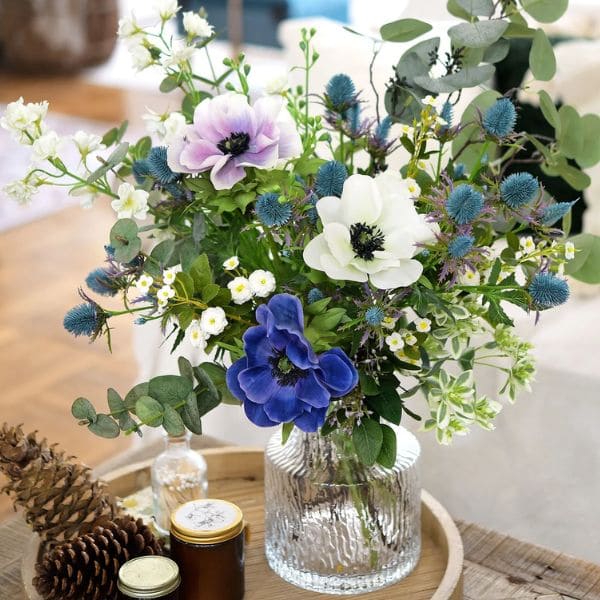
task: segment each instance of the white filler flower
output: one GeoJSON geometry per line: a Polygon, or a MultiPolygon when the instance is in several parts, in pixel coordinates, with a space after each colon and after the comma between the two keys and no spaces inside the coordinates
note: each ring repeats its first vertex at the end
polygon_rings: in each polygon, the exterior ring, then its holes
{"type": "Polygon", "coordinates": [[[72,136],[73,141],[77,147],[80,154],[84,158],[92,152],[106,149],[102,143],[102,139],[100,136],[82,131],[79,131],[72,136]]]}
{"type": "Polygon", "coordinates": [[[236,277],[226,285],[230,291],[232,299],[235,304],[242,304],[250,300],[253,295],[249,280],[244,277],[236,277]]]}
{"type": "Polygon", "coordinates": [[[304,260],[308,266],[326,273],[332,279],[365,282],[369,280],[378,289],[388,289],[409,286],[421,276],[423,265],[413,257],[420,251],[416,244],[434,240],[434,226],[426,222],[423,216],[418,214],[400,175],[384,173],[375,179],[364,175],[353,175],[346,180],[341,198],[325,197],[318,201],[316,208],[323,225],[323,232],[311,241],[304,250],[304,260]]]}
{"type": "Polygon", "coordinates": [[[249,277],[249,282],[253,293],[258,297],[265,298],[275,291],[276,285],[276,281],[274,276],[271,272],[263,270],[255,270],[249,277]]]}
{"type": "Polygon", "coordinates": [[[117,193],[119,197],[111,202],[111,206],[117,213],[118,219],[127,218],[133,218],[141,220],[145,219],[148,209],[148,202],[149,193],[143,190],[138,190],[129,183],[122,183],[119,187],[117,193]]]}
{"type": "Polygon", "coordinates": [[[224,310],[220,307],[210,307],[203,311],[200,321],[201,328],[206,335],[218,335],[223,332],[228,323],[226,317],[224,310]]]}
{"type": "Polygon", "coordinates": [[[155,0],[153,3],[153,9],[157,12],[159,17],[162,21],[166,21],[172,18],[176,14],[179,9],[178,2],[177,0],[155,0]]]}
{"type": "Polygon", "coordinates": [[[18,180],[8,184],[3,188],[3,192],[11,199],[22,205],[28,204],[31,200],[34,194],[38,191],[37,187],[22,180],[18,180]]]}
{"type": "Polygon", "coordinates": [[[229,271],[236,269],[239,265],[239,258],[236,256],[232,256],[223,262],[223,266],[224,270],[229,271]]]}
{"type": "Polygon", "coordinates": [[[205,349],[207,345],[207,335],[202,329],[198,320],[194,320],[188,327],[187,332],[191,345],[195,348],[205,349]]]}
{"type": "Polygon", "coordinates": [[[395,332],[385,338],[386,343],[392,352],[396,352],[404,348],[404,341],[400,333],[395,332]]]}
{"type": "Polygon", "coordinates": [[[212,36],[214,32],[214,27],[204,18],[195,12],[189,11],[183,13],[183,25],[186,32],[192,37],[196,37],[207,38],[212,36]]]}
{"type": "Polygon", "coordinates": [[[163,270],[163,280],[164,284],[168,285],[172,285],[175,281],[177,273],[182,272],[182,267],[180,264],[163,270]]]}
{"type": "Polygon", "coordinates": [[[49,131],[38,138],[33,144],[32,148],[33,156],[33,160],[37,162],[42,162],[49,159],[58,157],[59,147],[61,143],[61,139],[55,131],[49,131]]]}

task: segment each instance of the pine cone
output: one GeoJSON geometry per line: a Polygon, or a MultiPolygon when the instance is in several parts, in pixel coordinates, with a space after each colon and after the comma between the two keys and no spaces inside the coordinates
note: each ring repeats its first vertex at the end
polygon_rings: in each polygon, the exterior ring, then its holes
{"type": "Polygon", "coordinates": [[[104,484],[93,479],[91,469],[58,451],[55,446],[48,446],[45,440],[38,442],[34,432],[26,436],[20,427],[10,427],[5,423],[0,430],[0,469],[10,480],[0,491],[13,495],[14,507],[24,507],[26,520],[48,545],[55,545],[89,531],[99,521],[112,519],[120,514],[115,498],[107,492],[104,484]]]}
{"type": "Polygon", "coordinates": [[[136,520],[128,515],[95,527],[90,533],[82,535],[70,542],[65,543],[46,553],[36,567],[37,574],[33,581],[35,587],[44,600],[65,599],[88,600],[113,600],[118,597],[117,582],[119,569],[126,561],[139,556],[162,554],[162,547],[148,526],[140,519],[136,520]]]}

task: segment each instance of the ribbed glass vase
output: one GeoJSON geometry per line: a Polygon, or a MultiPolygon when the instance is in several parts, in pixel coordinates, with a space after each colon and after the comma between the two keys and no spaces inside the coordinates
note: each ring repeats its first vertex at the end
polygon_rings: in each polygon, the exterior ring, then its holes
{"type": "Polygon", "coordinates": [[[284,446],[279,431],[270,439],[265,456],[265,539],[267,560],[271,568],[285,580],[304,589],[329,594],[353,594],[369,592],[395,583],[410,573],[418,562],[421,547],[420,524],[420,489],[418,469],[420,447],[415,437],[403,428],[397,428],[397,454],[395,466],[390,469],[377,466],[365,467],[356,458],[348,435],[336,433],[326,437],[302,432],[295,428],[284,446]]]}

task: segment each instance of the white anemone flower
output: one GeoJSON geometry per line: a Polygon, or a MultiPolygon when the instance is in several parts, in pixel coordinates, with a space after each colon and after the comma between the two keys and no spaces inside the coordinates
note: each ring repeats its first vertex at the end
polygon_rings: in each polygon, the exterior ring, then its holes
{"type": "Polygon", "coordinates": [[[363,175],[353,175],[346,180],[341,198],[331,196],[320,199],[315,207],[323,224],[323,232],[309,242],[304,251],[304,259],[307,265],[317,270],[324,271],[331,279],[365,282],[369,280],[378,289],[390,289],[408,286],[418,280],[424,267],[414,257],[420,250],[417,244],[432,241],[437,226],[426,222],[424,216],[418,214],[406,186],[399,175],[385,173],[375,178],[363,175]]]}

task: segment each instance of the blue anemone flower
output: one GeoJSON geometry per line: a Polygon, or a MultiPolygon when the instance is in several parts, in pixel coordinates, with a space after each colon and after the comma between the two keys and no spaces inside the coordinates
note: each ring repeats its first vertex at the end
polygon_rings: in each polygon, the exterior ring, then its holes
{"type": "Polygon", "coordinates": [[[443,126],[444,130],[452,126],[453,116],[453,108],[452,104],[447,100],[444,104],[440,113],[440,117],[445,121],[446,121],[446,125],[443,126]]]}
{"type": "Polygon", "coordinates": [[[319,198],[327,196],[332,196],[341,197],[344,183],[348,176],[346,168],[342,163],[335,161],[329,161],[321,166],[317,173],[315,183],[315,190],[319,198]]]}
{"type": "Polygon", "coordinates": [[[552,226],[560,219],[566,215],[577,201],[577,200],[570,202],[561,202],[550,205],[545,208],[542,214],[541,219],[542,224],[546,226],[552,226]]]}
{"type": "Polygon", "coordinates": [[[97,268],[89,273],[86,278],[85,282],[89,289],[100,295],[107,296],[112,296],[116,295],[118,290],[115,286],[111,277],[107,271],[103,268],[97,268]]]}
{"type": "Polygon", "coordinates": [[[565,280],[558,277],[549,272],[540,272],[534,276],[528,288],[533,300],[535,307],[539,309],[545,309],[554,307],[563,304],[568,300],[570,293],[568,284],[565,280]]]}
{"type": "Polygon", "coordinates": [[[463,225],[470,222],[480,214],[484,205],[484,199],[482,194],[469,185],[465,184],[461,184],[454,189],[449,196],[446,203],[446,207],[449,215],[453,218],[456,223],[463,225]]]}
{"type": "Polygon", "coordinates": [[[308,304],[312,304],[324,298],[324,294],[317,288],[313,288],[307,293],[308,304]]]}
{"type": "Polygon", "coordinates": [[[167,147],[162,146],[152,148],[146,160],[151,175],[162,185],[166,185],[174,183],[180,176],[172,171],[168,164],[167,155],[167,147]]]}
{"type": "Polygon", "coordinates": [[[506,137],[514,131],[517,116],[514,104],[507,98],[501,98],[490,107],[485,113],[483,119],[483,126],[487,133],[500,138],[506,137]]]}
{"type": "Polygon", "coordinates": [[[520,172],[512,174],[502,181],[500,185],[500,189],[502,200],[511,208],[516,209],[532,202],[539,192],[539,182],[534,176],[526,172],[520,172]]]}
{"type": "Polygon", "coordinates": [[[379,326],[383,321],[385,317],[384,311],[380,307],[376,306],[371,306],[365,313],[365,320],[368,325],[375,326],[379,326]]]}
{"type": "Polygon", "coordinates": [[[292,213],[292,205],[288,202],[280,202],[278,193],[267,193],[260,196],[257,200],[255,207],[256,212],[258,217],[263,224],[270,227],[281,226],[287,223],[291,217],[292,213]]]}
{"type": "Polygon", "coordinates": [[[448,246],[448,251],[451,257],[456,258],[463,258],[472,248],[475,240],[473,236],[469,235],[459,235],[450,242],[448,246]]]}
{"type": "Polygon", "coordinates": [[[324,424],[331,399],[344,396],[354,389],[358,382],[358,372],[348,357],[341,349],[336,348],[317,355],[304,335],[304,317],[301,302],[290,294],[279,294],[272,297],[268,303],[258,306],[256,316],[259,325],[248,329],[243,337],[245,356],[234,363],[226,373],[227,386],[234,396],[243,402],[245,413],[254,424],[265,427],[292,422],[304,432],[314,432],[324,424]]]}
{"type": "Polygon", "coordinates": [[[379,144],[383,144],[386,142],[391,130],[392,121],[390,117],[386,116],[385,118],[380,121],[376,128],[374,136],[375,141],[379,144]]]}
{"type": "Polygon", "coordinates": [[[96,305],[90,302],[86,302],[74,307],[67,312],[64,318],[63,325],[66,330],[75,336],[79,336],[84,335],[90,337],[94,336],[100,326],[100,318],[96,305]]]}
{"type": "Polygon", "coordinates": [[[351,78],[345,74],[336,74],[328,81],[326,88],[326,94],[332,108],[338,112],[343,113],[352,105],[356,102],[356,88],[351,78]]]}

